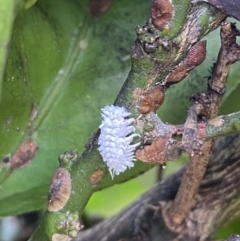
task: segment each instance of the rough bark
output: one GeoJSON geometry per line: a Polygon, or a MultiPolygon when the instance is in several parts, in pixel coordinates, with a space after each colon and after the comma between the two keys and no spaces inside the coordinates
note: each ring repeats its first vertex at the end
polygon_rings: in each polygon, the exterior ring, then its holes
{"type": "Polygon", "coordinates": [[[161,241],[176,240],[186,241],[187,240],[208,240],[213,233],[226,223],[240,214],[240,148],[240,135],[232,135],[217,140],[212,151],[212,155],[205,174],[197,193],[193,206],[188,217],[185,221],[185,228],[178,233],[174,233],[168,229],[162,217],[162,212],[165,206],[171,204],[178,190],[184,167],[163,181],[158,183],[135,202],[117,215],[104,221],[88,230],[81,232],[79,236],[75,241],[85,241],[96,240],[100,241],[155,240],[161,241]]]}

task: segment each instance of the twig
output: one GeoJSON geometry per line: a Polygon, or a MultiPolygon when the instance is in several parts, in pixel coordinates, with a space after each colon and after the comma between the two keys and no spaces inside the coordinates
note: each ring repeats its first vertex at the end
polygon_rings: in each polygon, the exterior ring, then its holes
{"type": "MultiPolygon", "coordinates": [[[[226,115],[221,115],[211,119],[207,121],[202,121],[197,123],[196,128],[198,129],[193,133],[198,137],[200,141],[204,141],[208,140],[213,139],[231,134],[240,132],[240,111],[238,112],[233,113],[226,115]]],[[[173,138],[175,136],[179,136],[179,137],[183,135],[183,131],[185,131],[184,126],[185,125],[175,125],[167,124],[168,127],[166,129],[170,132],[165,135],[169,135],[173,138]]],[[[196,142],[194,145],[194,140],[193,142],[184,149],[185,148],[182,144],[181,147],[184,151],[190,150],[188,151],[193,150],[195,146],[196,148],[196,142]],[[192,150],[188,147],[192,145],[192,150]]],[[[190,133],[189,129],[188,130],[190,133]]]]}
{"type": "MultiPolygon", "coordinates": [[[[187,138],[183,137],[187,144],[183,146],[189,145],[189,141],[187,139],[190,133],[192,142],[195,142],[201,146],[198,150],[191,150],[194,152],[190,155],[190,159],[183,177],[177,194],[170,209],[169,207],[168,215],[165,217],[169,227],[176,231],[187,217],[193,204],[194,198],[206,169],[210,157],[211,149],[213,142],[209,141],[203,144],[198,142],[196,135],[197,116],[204,117],[208,119],[216,117],[218,114],[221,98],[225,91],[226,83],[230,65],[239,58],[230,59],[232,55],[230,49],[232,46],[236,46],[236,37],[239,33],[236,29],[235,25],[226,22],[221,25],[221,34],[222,46],[219,53],[217,61],[214,67],[213,74],[209,81],[208,90],[204,93],[199,94],[195,98],[193,107],[190,109],[186,123],[186,128],[192,130],[184,133],[187,138]]],[[[191,144],[190,148],[192,148],[191,144]]]]}
{"type": "MultiPolygon", "coordinates": [[[[170,22],[174,27],[168,29],[163,36],[159,35],[160,31],[149,21],[147,25],[147,33],[142,34],[138,30],[138,37],[132,49],[132,65],[131,70],[114,104],[119,106],[123,106],[130,110],[135,118],[139,117],[139,112],[138,108],[141,98],[136,97],[135,93],[140,89],[141,94],[147,92],[152,89],[159,80],[164,79],[171,70],[175,68],[178,63],[182,61],[187,50],[209,32],[217,27],[222,20],[226,17],[226,14],[212,8],[208,5],[194,6],[190,4],[190,0],[185,0],[181,5],[181,11],[175,11],[173,18],[170,22]],[[151,51],[149,52],[148,38],[149,32],[156,47],[150,46],[151,51]],[[179,37],[180,41],[175,41],[174,37],[179,37]],[[186,12],[189,12],[187,19],[186,12]]],[[[79,230],[81,225],[76,220],[82,213],[85,206],[89,198],[95,190],[128,180],[151,167],[150,165],[136,164],[135,168],[114,179],[114,182],[110,182],[106,165],[102,161],[101,157],[98,150],[97,141],[98,134],[93,138],[90,152],[88,148],[68,170],[72,181],[70,196],[65,206],[59,211],[45,213],[41,222],[32,237],[32,240],[40,240],[45,241],[52,240],[53,235],[58,235],[59,233],[68,237],[74,237],[79,230]],[[91,176],[97,172],[101,173],[101,178],[98,179],[99,183],[91,183],[91,176]],[[71,224],[70,230],[68,225],[66,229],[66,222],[71,224]]],[[[172,5],[179,0],[173,0],[172,5]]]]}
{"type": "Polygon", "coordinates": [[[206,127],[205,139],[209,139],[219,137],[230,134],[239,132],[240,130],[240,112],[236,112],[228,115],[219,116],[208,121],[206,127]]]}
{"type": "MultiPolygon", "coordinates": [[[[200,186],[188,219],[186,229],[181,232],[185,235],[180,241],[189,240],[209,240],[210,236],[227,222],[233,219],[239,214],[240,206],[239,196],[240,194],[240,152],[239,148],[240,142],[240,135],[232,135],[220,139],[215,142],[208,167],[200,186]]],[[[118,241],[122,240],[127,241],[148,240],[169,241],[174,239],[177,234],[172,233],[165,225],[160,213],[161,206],[158,204],[162,202],[171,203],[177,192],[183,174],[184,168],[178,171],[169,177],[158,183],[150,190],[124,210],[113,217],[106,220],[92,228],[82,232],[75,241],[84,241],[95,240],[96,236],[98,241],[118,241]]]]}

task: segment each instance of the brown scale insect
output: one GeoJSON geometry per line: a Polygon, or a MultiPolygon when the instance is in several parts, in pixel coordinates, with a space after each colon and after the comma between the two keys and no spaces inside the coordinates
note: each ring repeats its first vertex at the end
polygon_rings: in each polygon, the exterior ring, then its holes
{"type": "Polygon", "coordinates": [[[98,170],[94,172],[93,172],[90,177],[90,181],[93,187],[97,186],[98,183],[102,180],[103,174],[104,174],[102,170],[98,170]]]}
{"type": "Polygon", "coordinates": [[[139,99],[140,99],[138,111],[142,114],[146,114],[150,112],[156,112],[156,110],[160,107],[164,100],[165,95],[164,92],[163,88],[159,85],[148,90],[141,95],[139,99]]]}
{"type": "Polygon", "coordinates": [[[166,86],[168,87],[173,84],[175,84],[179,82],[185,78],[187,76],[188,72],[186,66],[187,65],[183,62],[181,62],[174,70],[170,72],[166,78],[166,86]]]}
{"type": "Polygon", "coordinates": [[[165,164],[167,161],[168,160],[167,153],[165,153],[165,151],[168,140],[167,138],[159,137],[155,137],[152,142],[151,145],[145,145],[142,149],[138,149],[135,154],[136,158],[141,161],[144,162],[156,164],[165,164]]]}
{"type": "Polygon", "coordinates": [[[172,5],[170,1],[168,0],[154,0],[152,4],[151,11],[151,15],[153,24],[160,30],[162,30],[170,21],[172,19],[173,11],[172,5]]]}
{"type": "Polygon", "coordinates": [[[186,58],[184,59],[184,63],[186,64],[188,72],[190,70],[191,70],[199,65],[205,60],[206,54],[206,40],[202,41],[200,41],[196,43],[196,44],[192,46],[187,54],[186,58]]]}
{"type": "Polygon", "coordinates": [[[36,143],[32,140],[29,139],[22,143],[18,149],[13,156],[11,160],[11,168],[15,169],[16,168],[20,168],[25,166],[30,162],[32,161],[36,154],[38,148],[36,143]]]}
{"type": "Polygon", "coordinates": [[[58,168],[52,180],[49,191],[48,198],[48,211],[53,212],[55,212],[61,210],[66,204],[71,194],[71,178],[70,174],[67,169],[63,168],[58,168]]]}
{"type": "Polygon", "coordinates": [[[188,52],[184,60],[174,69],[170,72],[166,78],[166,87],[168,87],[173,84],[175,84],[179,82],[185,78],[189,73],[190,71],[199,65],[203,62],[206,56],[206,42],[205,40],[197,43],[193,46],[191,48],[188,52]]]}

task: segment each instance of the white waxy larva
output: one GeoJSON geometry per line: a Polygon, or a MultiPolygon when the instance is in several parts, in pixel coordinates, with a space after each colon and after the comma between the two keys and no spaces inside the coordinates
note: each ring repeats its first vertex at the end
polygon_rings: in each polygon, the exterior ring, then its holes
{"type": "Polygon", "coordinates": [[[125,170],[134,166],[134,161],[136,160],[134,157],[134,152],[136,148],[140,143],[132,144],[131,143],[134,137],[139,136],[138,134],[134,134],[135,128],[132,124],[134,123],[134,118],[127,118],[132,114],[123,107],[116,106],[110,105],[112,106],[105,106],[102,110],[102,114],[103,120],[100,126],[101,132],[98,141],[99,147],[98,149],[104,161],[107,165],[112,179],[116,175],[118,175],[125,170]]]}

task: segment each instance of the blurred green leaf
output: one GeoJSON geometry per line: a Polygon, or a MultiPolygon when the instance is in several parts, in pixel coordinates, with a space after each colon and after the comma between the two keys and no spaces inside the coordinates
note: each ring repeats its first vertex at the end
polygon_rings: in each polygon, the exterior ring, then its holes
{"type": "Polygon", "coordinates": [[[36,156],[32,163],[21,169],[13,171],[6,176],[2,169],[2,180],[0,194],[0,215],[10,215],[46,207],[48,189],[51,178],[58,164],[57,157],[61,152],[78,147],[81,154],[87,140],[100,123],[100,108],[113,102],[123,82],[126,78],[129,68],[129,52],[131,44],[134,40],[134,26],[147,16],[147,3],[143,0],[136,5],[125,0],[115,2],[110,10],[105,14],[99,17],[91,16],[89,12],[88,1],[52,1],[42,0],[30,9],[19,14],[16,19],[13,31],[12,39],[9,49],[9,56],[6,67],[3,86],[3,98],[0,107],[1,117],[0,121],[1,131],[1,142],[0,151],[2,159],[7,153],[14,153],[18,146],[30,136],[35,140],[39,148],[36,156]],[[134,9],[134,16],[131,15],[134,9]]]}
{"type": "Polygon", "coordinates": [[[120,211],[125,207],[135,200],[142,194],[148,190],[153,184],[155,180],[156,174],[155,176],[156,169],[152,169],[137,178],[131,179],[131,180],[120,185],[116,185],[107,189],[94,193],[90,199],[85,209],[86,213],[89,215],[99,215],[104,217],[108,217],[112,215],[116,214],[120,211]],[[110,200],[107,205],[106,204],[106,200],[110,200]],[[151,175],[148,175],[150,171],[151,175]]]}
{"type": "Polygon", "coordinates": [[[10,41],[12,29],[14,18],[14,0],[2,0],[0,6],[0,54],[0,101],[1,99],[2,91],[2,87],[4,68],[6,63],[8,51],[7,50],[8,45],[10,41]]]}
{"type": "Polygon", "coordinates": [[[240,218],[236,218],[238,219],[235,219],[229,223],[214,235],[216,237],[214,238],[221,239],[227,239],[230,235],[235,234],[239,234],[240,232],[239,224],[240,222],[240,218]]]}
{"type": "Polygon", "coordinates": [[[0,100],[1,102],[2,93],[2,89],[4,70],[5,66],[8,56],[8,48],[11,38],[12,30],[16,13],[17,12],[21,10],[23,8],[29,8],[33,5],[34,5],[37,0],[21,0],[15,1],[17,0],[2,0],[0,6],[0,58],[0,100]]]}

